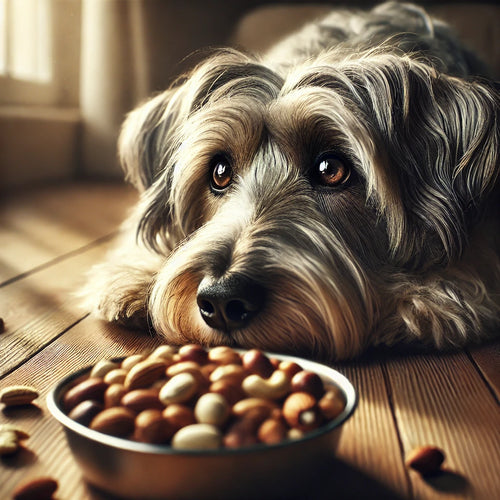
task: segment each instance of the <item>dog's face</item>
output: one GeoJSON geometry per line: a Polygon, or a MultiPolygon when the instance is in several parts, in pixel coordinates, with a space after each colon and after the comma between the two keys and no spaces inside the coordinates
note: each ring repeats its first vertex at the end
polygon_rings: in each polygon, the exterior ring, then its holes
{"type": "Polygon", "coordinates": [[[225,50],[200,66],[181,84],[156,97],[128,116],[120,140],[120,156],[129,176],[143,192],[138,210],[140,237],[151,250],[166,256],[151,288],[149,314],[155,328],[170,341],[228,344],[333,357],[353,356],[369,343],[368,334],[388,320],[394,327],[390,335],[397,338],[414,305],[401,300],[417,276],[430,275],[462,256],[471,227],[482,215],[482,200],[493,191],[497,176],[496,97],[484,87],[437,74],[433,68],[403,56],[375,54],[335,61],[335,54],[327,54],[283,76],[237,52],[225,50]]]}

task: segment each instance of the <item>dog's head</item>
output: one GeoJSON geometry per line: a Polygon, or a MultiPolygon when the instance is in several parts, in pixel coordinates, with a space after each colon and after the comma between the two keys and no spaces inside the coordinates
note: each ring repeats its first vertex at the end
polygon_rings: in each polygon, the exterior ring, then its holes
{"type": "Polygon", "coordinates": [[[397,299],[390,291],[393,283],[409,282],[461,258],[472,226],[483,216],[486,199],[497,189],[498,163],[498,97],[486,86],[439,74],[433,67],[406,56],[373,52],[340,60],[335,53],[327,53],[283,76],[238,51],[222,51],[196,68],[187,78],[128,115],[119,141],[120,158],[129,177],[141,191],[139,237],[152,251],[166,255],[151,291],[150,312],[154,327],[171,341],[233,344],[274,350],[303,351],[317,356],[344,357],[356,354],[369,342],[368,334],[390,317],[396,333],[404,321],[397,317],[397,299]]]}

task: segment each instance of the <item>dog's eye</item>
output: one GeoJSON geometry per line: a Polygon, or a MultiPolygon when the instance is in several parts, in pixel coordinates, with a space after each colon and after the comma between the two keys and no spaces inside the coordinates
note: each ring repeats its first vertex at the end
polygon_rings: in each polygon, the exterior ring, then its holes
{"type": "Polygon", "coordinates": [[[312,175],[312,179],[315,184],[317,184],[328,187],[335,187],[344,183],[349,179],[351,171],[347,164],[342,159],[337,156],[331,154],[320,157],[316,163],[312,175]]]}
{"type": "Polygon", "coordinates": [[[211,178],[211,185],[212,189],[216,191],[220,191],[224,190],[231,184],[233,173],[231,166],[229,162],[226,158],[222,157],[217,157],[212,161],[211,178]]]}

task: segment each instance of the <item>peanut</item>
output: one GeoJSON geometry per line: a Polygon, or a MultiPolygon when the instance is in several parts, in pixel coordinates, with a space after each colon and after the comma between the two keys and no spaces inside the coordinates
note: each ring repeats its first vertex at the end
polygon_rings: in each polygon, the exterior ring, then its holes
{"type": "Polygon", "coordinates": [[[84,425],[88,426],[94,417],[104,409],[102,404],[100,402],[92,400],[85,400],[75,406],[70,412],[68,416],[74,420],[84,425]]]}
{"type": "Polygon", "coordinates": [[[29,436],[28,434],[16,426],[11,424],[2,424],[0,427],[0,455],[7,455],[15,453],[19,447],[19,442],[28,438],[29,436]]]}
{"type": "Polygon", "coordinates": [[[135,438],[139,441],[158,444],[168,441],[174,433],[174,427],[165,419],[160,410],[154,409],[146,409],[137,415],[135,422],[135,438]]]}
{"type": "Polygon", "coordinates": [[[104,404],[105,408],[113,407],[115,406],[119,406],[122,398],[127,392],[126,388],[121,384],[111,384],[106,390],[104,396],[104,404]]]}
{"type": "Polygon", "coordinates": [[[176,354],[176,350],[172,346],[166,345],[161,345],[156,348],[149,356],[149,358],[154,359],[160,359],[164,360],[168,362],[172,361],[175,354],[176,354]]]}
{"type": "Polygon", "coordinates": [[[238,401],[246,397],[246,395],[240,385],[237,385],[227,380],[220,380],[212,383],[209,387],[208,391],[212,393],[218,393],[225,397],[228,402],[233,405],[238,401]]]}
{"type": "Polygon", "coordinates": [[[154,389],[136,389],[123,395],[121,401],[121,405],[138,413],[149,408],[150,409],[162,410],[164,406],[158,398],[158,391],[154,389]]]}
{"type": "Polygon", "coordinates": [[[324,417],[328,420],[332,420],[336,418],[344,409],[346,404],[343,396],[341,392],[338,388],[334,387],[329,387],[326,391],[322,398],[319,400],[318,405],[324,417]]]}
{"type": "Polygon", "coordinates": [[[195,344],[188,344],[180,347],[178,353],[180,357],[181,361],[192,361],[196,362],[199,366],[206,364],[208,361],[208,354],[206,350],[202,346],[195,344]]]}
{"type": "Polygon", "coordinates": [[[208,359],[213,362],[220,365],[235,364],[241,365],[242,361],[240,355],[234,350],[227,346],[218,346],[211,349],[208,354],[208,359]]]}
{"type": "Polygon", "coordinates": [[[104,382],[110,385],[118,383],[119,384],[124,384],[128,372],[126,369],[122,368],[115,368],[106,373],[104,377],[104,382]]]}
{"type": "Polygon", "coordinates": [[[188,425],[195,424],[196,422],[193,411],[190,407],[180,404],[172,403],[165,408],[162,413],[164,418],[177,430],[188,425]]]}
{"type": "Polygon", "coordinates": [[[241,365],[235,364],[227,364],[218,367],[211,373],[210,378],[210,382],[215,382],[221,380],[228,380],[233,381],[234,384],[241,384],[242,380],[249,374],[241,365]]]}
{"type": "Polygon", "coordinates": [[[292,379],[294,375],[302,370],[301,366],[296,363],[292,361],[284,360],[286,361],[281,361],[278,367],[280,370],[285,372],[290,379],[292,379]]]}
{"type": "Polygon", "coordinates": [[[323,383],[320,377],[315,373],[306,370],[302,370],[297,373],[292,377],[291,382],[291,390],[294,392],[305,392],[309,393],[315,397],[316,399],[320,399],[323,395],[324,389],[323,383]]]}
{"type": "Polygon", "coordinates": [[[120,367],[128,372],[132,367],[141,361],[145,360],[145,356],[142,354],[135,354],[127,357],[122,361],[120,367]]]}
{"type": "Polygon", "coordinates": [[[9,431],[15,432],[17,439],[21,441],[29,438],[29,434],[15,425],[13,424],[7,423],[3,423],[5,424],[0,424],[0,434],[3,432],[11,432],[9,431]]]}
{"type": "Polygon", "coordinates": [[[281,419],[270,418],[266,420],[262,423],[258,429],[257,434],[259,441],[268,444],[275,444],[280,442],[284,440],[287,436],[288,429],[281,419]]]}

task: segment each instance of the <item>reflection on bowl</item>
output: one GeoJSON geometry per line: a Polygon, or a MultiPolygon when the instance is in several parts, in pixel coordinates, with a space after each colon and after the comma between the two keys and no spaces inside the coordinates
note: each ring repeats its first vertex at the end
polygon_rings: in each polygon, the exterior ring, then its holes
{"type": "Polygon", "coordinates": [[[77,371],[61,380],[48,395],[47,401],[50,412],[63,425],[68,443],[87,481],[97,487],[120,497],[139,499],[150,498],[194,499],[211,498],[266,498],[275,497],[286,498],[312,478],[318,462],[334,453],[343,424],[354,412],[357,399],[355,390],[347,378],[332,368],[306,359],[276,354],[268,354],[274,358],[298,363],[303,369],[318,373],[325,384],[334,384],[340,388],[345,398],[346,406],[340,415],[333,420],[298,439],[288,440],[273,445],[259,444],[234,449],[222,448],[215,450],[178,450],[166,445],[149,444],[112,436],[93,430],[69,418],[63,411],[62,402],[64,395],[77,379],[89,373],[91,367],[77,371]]]}

